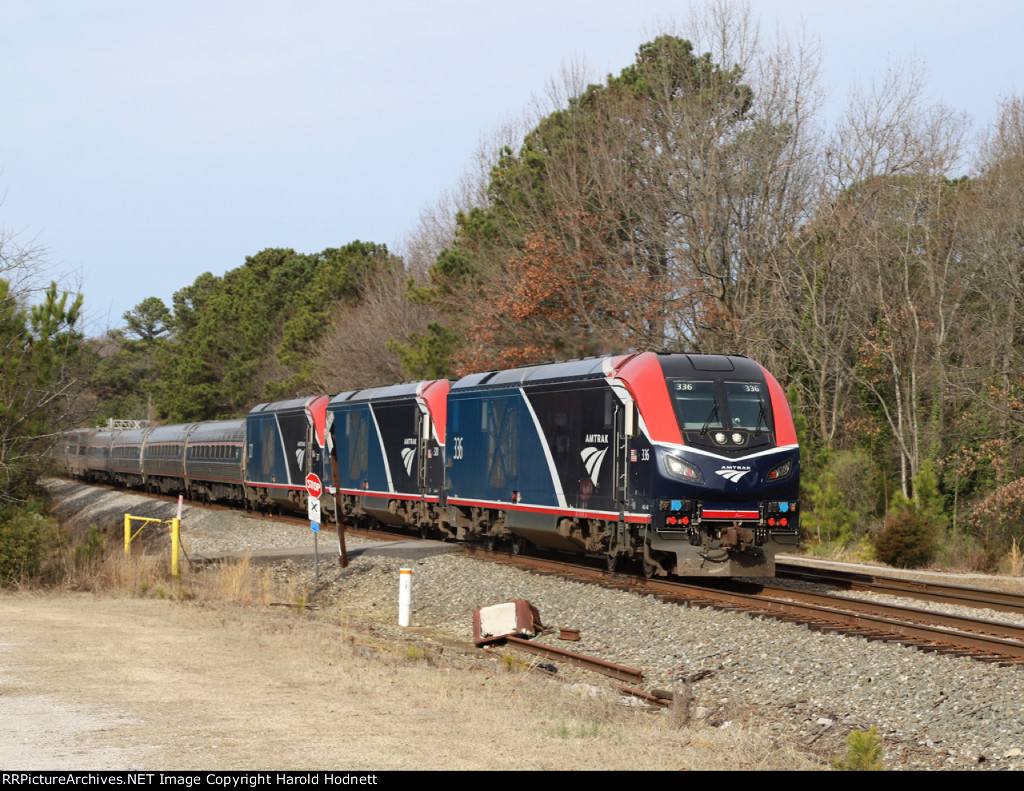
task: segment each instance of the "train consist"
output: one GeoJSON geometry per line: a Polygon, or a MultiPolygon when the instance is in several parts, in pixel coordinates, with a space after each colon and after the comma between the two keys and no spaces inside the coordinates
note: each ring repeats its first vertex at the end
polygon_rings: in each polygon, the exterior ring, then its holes
{"type": "Polygon", "coordinates": [[[89,429],[68,433],[56,452],[65,473],[76,477],[258,508],[306,509],[305,479],[311,472],[326,482],[321,511],[350,523],[384,523],[414,529],[423,535],[481,541],[490,548],[504,542],[516,553],[528,544],[605,558],[610,569],[634,560],[647,576],[772,576],[776,551],[797,543],[799,454],[794,423],[781,386],[766,369],[746,357],[643,352],[472,374],[455,382],[432,380],[256,406],[245,419],[127,430],[89,429]]]}

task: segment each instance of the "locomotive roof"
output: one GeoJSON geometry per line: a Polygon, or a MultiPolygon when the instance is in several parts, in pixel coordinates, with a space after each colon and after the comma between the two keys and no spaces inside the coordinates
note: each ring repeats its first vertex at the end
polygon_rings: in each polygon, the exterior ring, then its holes
{"type": "Polygon", "coordinates": [[[731,373],[741,377],[760,378],[762,374],[759,366],[749,358],[737,356],[692,354],[679,354],[642,352],[638,354],[586,358],[572,361],[549,363],[506,370],[466,375],[452,385],[452,390],[466,390],[476,388],[505,387],[556,381],[579,381],[604,378],[609,371],[626,367],[628,363],[647,354],[652,354],[660,364],[665,375],[674,377],[727,375],[731,373]]]}
{"type": "Polygon", "coordinates": [[[674,354],[670,355],[658,355],[666,376],[680,377],[689,376],[704,377],[718,375],[727,376],[731,374],[742,377],[759,379],[763,377],[762,369],[756,362],[744,356],[692,354],[674,354]]]}
{"type": "Polygon", "coordinates": [[[351,403],[383,400],[404,397],[413,397],[417,395],[422,382],[406,383],[384,386],[340,393],[331,399],[330,404],[335,405],[343,403],[351,403]]]}
{"type": "Polygon", "coordinates": [[[301,410],[321,396],[310,396],[305,397],[265,403],[257,405],[250,410],[249,414],[274,412],[294,410],[301,410]]]}
{"type": "Polygon", "coordinates": [[[460,379],[452,385],[452,389],[468,389],[478,387],[495,387],[554,380],[562,380],[569,379],[576,380],[601,378],[605,375],[604,364],[610,357],[603,357],[542,364],[500,371],[471,374],[460,379]]]}

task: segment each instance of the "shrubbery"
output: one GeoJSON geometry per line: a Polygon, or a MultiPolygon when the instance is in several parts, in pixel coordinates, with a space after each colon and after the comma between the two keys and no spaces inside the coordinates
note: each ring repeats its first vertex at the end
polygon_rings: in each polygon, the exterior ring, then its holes
{"type": "Polygon", "coordinates": [[[927,565],[936,555],[938,548],[938,530],[933,522],[912,502],[898,493],[886,517],[883,528],[874,538],[874,545],[878,559],[884,563],[900,568],[915,568],[927,565]]]}
{"type": "Polygon", "coordinates": [[[994,556],[1000,556],[1010,551],[1013,540],[1024,535],[1024,478],[1019,478],[997,488],[977,503],[965,521],[972,534],[978,538],[986,552],[994,556]]]}
{"type": "Polygon", "coordinates": [[[20,583],[40,575],[47,557],[51,537],[55,534],[55,526],[51,519],[43,515],[38,505],[16,507],[10,506],[0,509],[0,587],[20,583]]]}
{"type": "Polygon", "coordinates": [[[833,760],[832,764],[834,769],[841,771],[884,771],[886,767],[882,761],[883,746],[876,727],[872,726],[868,731],[853,730],[846,739],[847,752],[845,756],[833,760]]]}
{"type": "Polygon", "coordinates": [[[873,540],[878,559],[886,564],[901,568],[915,568],[925,566],[933,560],[939,551],[940,541],[946,521],[943,500],[932,463],[926,460],[914,480],[915,499],[911,500],[899,493],[895,495],[886,516],[882,529],[873,540]]]}
{"type": "Polygon", "coordinates": [[[818,544],[843,548],[862,539],[878,518],[877,497],[877,467],[864,450],[830,451],[820,454],[813,467],[804,471],[802,483],[803,506],[802,527],[806,533],[812,535],[818,544]]]}

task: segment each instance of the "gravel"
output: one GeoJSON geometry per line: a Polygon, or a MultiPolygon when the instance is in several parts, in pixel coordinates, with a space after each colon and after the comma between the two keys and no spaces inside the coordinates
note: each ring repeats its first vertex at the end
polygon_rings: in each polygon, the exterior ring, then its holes
{"type": "Polygon", "coordinates": [[[341,577],[340,592],[346,605],[395,617],[398,569],[404,565],[413,567],[413,625],[431,626],[457,639],[472,640],[472,611],[477,607],[523,597],[537,607],[545,625],[581,630],[581,642],[560,644],[578,652],[644,670],[646,688],[687,689],[710,724],[724,728],[732,721],[758,722],[771,733],[827,755],[839,753],[849,731],[877,727],[891,765],[915,769],[1024,768],[1024,672],[1019,666],[1003,667],[835,634],[813,632],[802,626],[730,612],[682,607],[639,596],[446,554],[413,562],[371,556],[357,558],[341,577]]]}
{"type": "MultiPolygon", "coordinates": [[[[320,540],[321,576],[314,584],[312,557],[287,561],[278,571],[315,588],[316,599],[338,599],[344,613],[354,619],[373,618],[384,628],[397,630],[398,568],[413,568],[413,635],[429,629],[451,640],[471,642],[473,609],[518,598],[532,602],[546,626],[580,629],[581,642],[563,642],[550,635],[539,639],[564,648],[644,670],[646,688],[669,688],[692,695],[692,713],[712,727],[726,728],[733,722],[752,724],[820,756],[840,755],[847,734],[875,726],[883,740],[886,764],[903,769],[1024,769],[1024,670],[1019,666],[1005,667],[853,637],[811,631],[802,626],[732,612],[683,607],[632,594],[532,573],[450,553],[411,560],[369,553],[355,556],[346,570],[337,568],[333,533],[320,540]]],[[[189,510],[184,533],[194,554],[313,545],[308,530],[235,514],[189,510]]],[[[986,617],[1005,619],[1004,614],[993,612],[986,617]]],[[[349,548],[360,543],[349,536],[349,548]]]]}

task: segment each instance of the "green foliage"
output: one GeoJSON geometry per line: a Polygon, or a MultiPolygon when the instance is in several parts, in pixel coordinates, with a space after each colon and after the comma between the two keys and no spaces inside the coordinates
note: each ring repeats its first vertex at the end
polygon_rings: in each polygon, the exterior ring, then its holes
{"type": "Polygon", "coordinates": [[[841,548],[865,534],[877,517],[878,485],[877,469],[869,455],[862,450],[842,451],[825,451],[818,453],[813,464],[804,467],[802,485],[804,499],[802,528],[820,542],[836,544],[841,548]]]}
{"type": "Polygon", "coordinates": [[[162,300],[156,297],[148,297],[130,311],[124,313],[123,318],[126,324],[125,334],[130,335],[143,342],[151,342],[168,332],[171,319],[171,313],[162,300]]]}
{"type": "Polygon", "coordinates": [[[309,354],[312,342],[323,333],[333,309],[340,300],[354,300],[360,295],[367,277],[373,270],[401,266],[400,260],[390,255],[384,245],[355,241],[343,248],[326,250],[316,256],[309,256],[313,265],[313,275],[310,282],[301,286],[291,301],[292,314],[285,321],[282,332],[283,338],[278,348],[277,358],[284,365],[295,364],[309,354]]]}
{"type": "Polygon", "coordinates": [[[388,350],[398,355],[404,371],[413,379],[431,379],[444,378],[452,375],[452,355],[461,337],[457,333],[436,322],[431,322],[423,333],[412,333],[406,344],[393,340],[388,343],[388,350]]]}
{"type": "Polygon", "coordinates": [[[27,582],[41,573],[54,530],[52,521],[43,515],[41,506],[36,502],[29,505],[0,507],[0,587],[27,582]]]}
{"type": "Polygon", "coordinates": [[[93,569],[97,563],[102,560],[105,549],[105,542],[102,533],[97,525],[90,525],[88,532],[82,542],[74,547],[73,556],[73,566],[76,571],[88,571],[93,569]]]}
{"type": "Polygon", "coordinates": [[[882,530],[875,536],[873,541],[879,561],[900,568],[915,568],[925,566],[935,558],[940,549],[940,543],[947,520],[944,513],[944,498],[940,492],[934,466],[930,460],[925,460],[913,482],[914,496],[911,500],[899,493],[895,495],[886,516],[882,530]]]}
{"type": "Polygon", "coordinates": [[[104,425],[107,419],[150,419],[154,399],[160,388],[158,365],[159,357],[171,342],[166,338],[160,337],[147,340],[132,340],[123,333],[113,332],[103,339],[90,342],[89,354],[94,358],[87,384],[88,390],[96,397],[96,405],[92,420],[94,425],[104,425]]]}
{"type": "Polygon", "coordinates": [[[847,752],[845,756],[833,760],[832,765],[834,769],[841,771],[884,771],[886,768],[883,762],[882,742],[877,732],[877,728],[873,726],[867,731],[853,730],[846,739],[847,752]]]}
{"type": "Polygon", "coordinates": [[[945,514],[945,497],[940,491],[934,463],[929,459],[922,462],[918,475],[914,478],[914,499],[919,513],[938,530],[944,529],[947,522],[945,514]]]}
{"type": "Polygon", "coordinates": [[[726,152],[754,97],[739,68],[723,69],[707,55],[695,55],[690,41],[664,35],[639,47],[635,62],[602,84],[591,85],[542,120],[524,138],[518,151],[505,147],[490,170],[486,205],[458,214],[454,244],[439,254],[430,272],[430,288],[417,287],[414,299],[431,301],[443,312],[444,345],[431,347],[432,354],[447,353],[449,359],[432,363],[435,370],[490,367],[510,358],[519,362],[641,345],[660,347],[666,342],[665,322],[671,250],[682,247],[669,237],[687,211],[674,199],[660,204],[654,195],[680,193],[676,182],[689,167],[701,172],[709,163],[685,163],[693,154],[689,138],[706,139],[705,154],[712,160],[726,152]],[[556,310],[530,310],[530,297],[549,288],[560,293],[556,310]],[[518,266],[533,244],[531,266],[518,266]]]}
{"type": "Polygon", "coordinates": [[[218,418],[242,413],[263,399],[297,396],[304,388],[310,374],[309,355],[316,340],[330,326],[330,316],[340,303],[359,299],[367,275],[380,267],[402,266],[382,245],[356,241],[344,247],[306,256],[289,249],[268,249],[246,259],[245,264],[218,278],[207,273],[174,295],[173,341],[156,349],[161,382],[158,400],[158,414],[178,422],[218,418]]]}
{"type": "Polygon", "coordinates": [[[83,354],[82,336],[76,328],[81,314],[82,297],[59,292],[54,282],[43,293],[40,303],[27,307],[23,306],[19,295],[13,292],[8,281],[0,279],[0,503],[28,498],[55,431],[66,416],[73,387],[80,375],[83,354]]]}

